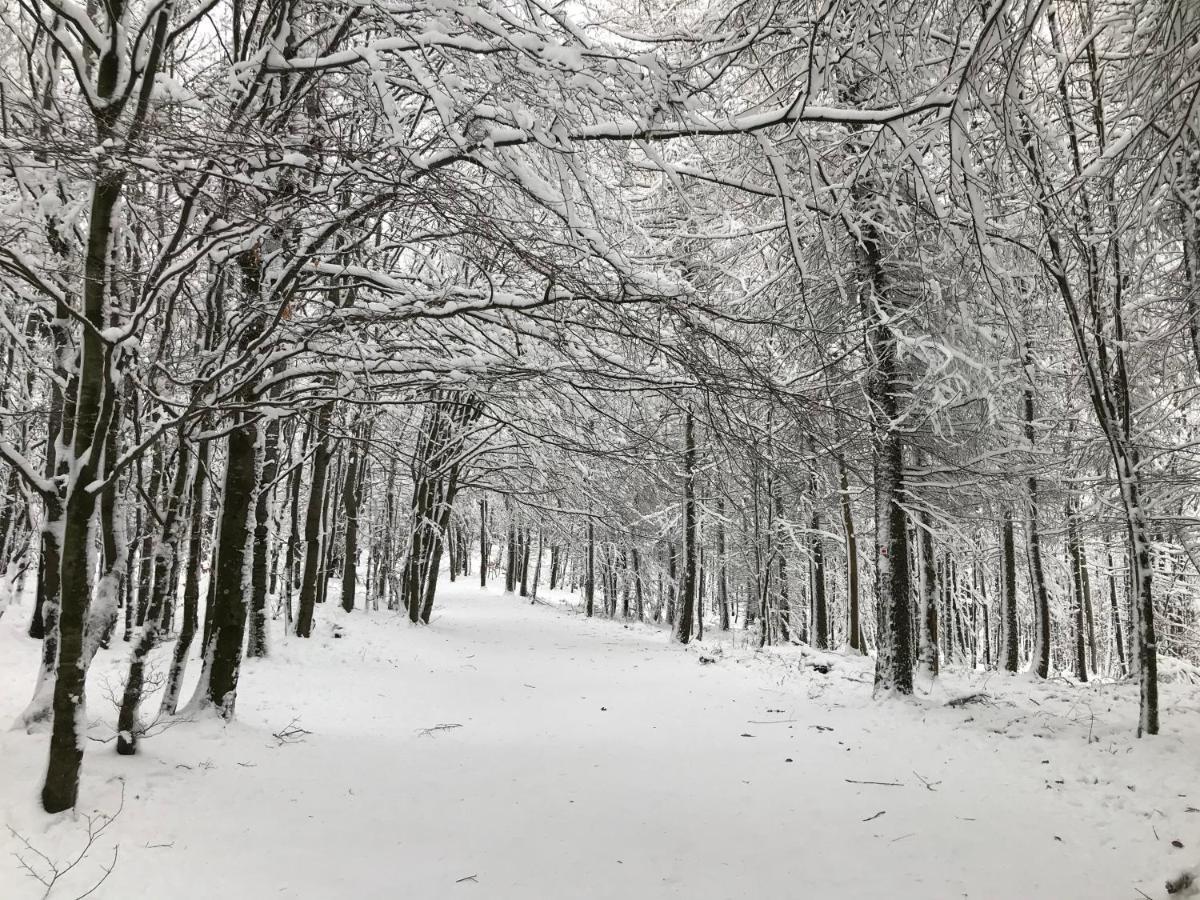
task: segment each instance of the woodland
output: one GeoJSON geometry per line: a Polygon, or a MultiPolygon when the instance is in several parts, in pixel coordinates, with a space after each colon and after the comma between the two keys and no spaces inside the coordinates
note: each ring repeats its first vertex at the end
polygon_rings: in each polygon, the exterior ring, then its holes
{"type": "Polygon", "coordinates": [[[1,690],[18,709],[8,741],[39,760],[38,784],[19,796],[24,823],[82,809],[94,756],[134,756],[207,723],[234,728],[259,671],[282,647],[297,671],[368,621],[403,623],[394,652],[438,629],[446,591],[480,587],[615,623],[592,637],[631,631],[695,661],[724,639],[750,656],[862,671],[851,691],[875,706],[904,708],[950,677],[1083,693],[1109,687],[1128,713],[1131,759],[1171,735],[1200,693],[1200,4],[1189,0],[127,0],[8,0],[0,9],[0,618],[30,664],[1,690]]]}

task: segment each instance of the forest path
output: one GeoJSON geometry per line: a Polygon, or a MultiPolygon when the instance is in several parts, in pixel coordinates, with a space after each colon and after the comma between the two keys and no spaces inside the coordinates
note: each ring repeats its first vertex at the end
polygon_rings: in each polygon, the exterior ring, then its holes
{"type": "MultiPolygon", "coordinates": [[[[340,638],[325,618],[310,642],[276,640],[271,659],[246,662],[237,723],[191,722],[147,740],[132,761],[94,743],[85,762],[84,798],[98,809],[111,811],[126,777],[125,811],[78,874],[85,888],[119,840],[119,866],[94,897],[253,900],[276,897],[310,900],[618,898],[815,898],[1128,900],[1158,887],[1172,821],[1188,824],[1198,816],[1145,818],[1180,789],[1161,769],[1186,759],[1165,743],[1150,758],[1130,756],[1123,721],[1084,720],[1078,728],[1102,729],[1106,747],[1081,732],[1060,733],[1023,709],[870,700],[869,662],[833,656],[830,674],[813,673],[798,654],[756,655],[746,649],[669,646],[666,634],[503,596],[461,582],[442,586],[432,627],[416,629],[389,613],[336,615],[340,638]],[[295,719],[307,733],[286,744],[273,737],[295,719]]],[[[0,748],[16,760],[28,784],[1,809],[34,843],[67,849],[80,839],[80,826],[47,821],[28,807],[42,760],[41,740],[6,734],[0,748]]],[[[0,869],[0,898],[41,896],[6,859],[0,869]]]]}

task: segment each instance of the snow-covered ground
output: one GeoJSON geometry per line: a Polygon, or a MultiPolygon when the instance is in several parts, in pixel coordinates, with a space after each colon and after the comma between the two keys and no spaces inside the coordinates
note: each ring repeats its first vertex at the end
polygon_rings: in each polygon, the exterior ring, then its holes
{"type": "MultiPolygon", "coordinates": [[[[119,815],[49,896],[72,900],[97,882],[119,844],[115,869],[92,897],[108,900],[475,898],[669,898],[809,898],[1125,900],[1165,897],[1163,879],[1200,860],[1200,697],[1195,687],[1164,685],[1163,735],[1139,741],[1133,736],[1136,688],[1033,684],[1023,677],[953,675],[913,702],[872,702],[867,660],[789,650],[762,654],[727,642],[673,647],[659,629],[579,616],[560,595],[536,604],[461,583],[442,585],[432,627],[416,629],[392,614],[321,609],[317,635],[305,643],[276,634],[271,659],[245,663],[236,722],[188,721],[144,741],[136,758],[117,757],[112,744],[93,742],[86,757],[80,811],[119,815]],[[972,692],[985,692],[970,703],[946,705],[972,692]]],[[[47,738],[0,730],[0,820],[16,831],[0,833],[0,899],[41,898],[45,889],[21,870],[16,854],[45,869],[17,835],[61,865],[87,842],[84,817],[45,817],[36,804],[47,738]]],[[[29,613],[27,600],[0,618],[0,722],[12,722],[29,698],[38,647],[20,634],[29,613]]],[[[114,712],[103,693],[121,679],[120,650],[103,653],[93,670],[91,701],[95,738],[110,734],[114,712]]]]}

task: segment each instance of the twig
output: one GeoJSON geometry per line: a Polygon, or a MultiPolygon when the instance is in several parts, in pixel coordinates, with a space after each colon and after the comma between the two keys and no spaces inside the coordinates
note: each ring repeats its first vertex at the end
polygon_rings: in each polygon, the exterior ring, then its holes
{"type": "Polygon", "coordinates": [[[420,736],[430,736],[437,732],[446,731],[462,727],[461,723],[441,723],[428,728],[417,729],[420,736]]]}
{"type": "Polygon", "coordinates": [[[843,780],[847,783],[865,785],[890,786],[904,786],[904,783],[893,782],[847,779],[849,778],[843,780]]]}
{"type": "Polygon", "coordinates": [[[117,863],[119,848],[119,844],[114,846],[113,851],[113,856],[109,866],[104,868],[104,874],[91,888],[76,898],[76,900],[82,900],[97,890],[107,879],[112,873],[117,863]]]}
{"type": "Polygon", "coordinates": [[[278,732],[272,733],[281,746],[286,744],[299,742],[303,740],[305,736],[313,734],[312,732],[297,725],[300,717],[295,717],[282,729],[278,732]]]}
{"type": "Polygon", "coordinates": [[[941,781],[933,782],[932,783],[926,779],[914,770],[913,773],[924,785],[930,792],[936,792],[936,788],[933,786],[941,783],[941,781]]]}
{"type": "Polygon", "coordinates": [[[457,879],[455,883],[461,883],[469,881],[477,883],[477,875],[473,874],[457,879]]]}
{"type": "MultiPolygon", "coordinates": [[[[18,852],[13,852],[20,867],[46,888],[41,899],[46,900],[62,877],[77,867],[92,849],[98,840],[123,810],[125,798],[125,784],[122,778],[120,799],[117,809],[111,814],[88,815],[84,817],[87,824],[87,836],[84,845],[77,855],[66,864],[57,863],[36,847],[23,835],[10,826],[9,830],[25,849],[42,861],[46,870],[45,876],[38,872],[32,863],[18,852]]],[[[119,848],[119,843],[114,848],[113,858],[108,867],[102,867],[105,873],[90,889],[75,899],[81,900],[94,892],[111,874],[116,865],[119,848]]]]}
{"type": "Polygon", "coordinates": [[[861,820],[863,823],[868,822],[878,818],[885,814],[886,810],[880,810],[880,811],[868,817],[861,820]]]}

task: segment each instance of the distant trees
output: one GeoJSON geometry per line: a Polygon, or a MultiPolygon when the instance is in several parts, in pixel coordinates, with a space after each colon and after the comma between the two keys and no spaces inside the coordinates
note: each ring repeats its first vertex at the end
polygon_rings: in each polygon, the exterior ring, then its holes
{"type": "Polygon", "coordinates": [[[199,645],[200,676],[190,709],[234,715],[242,657],[268,654],[272,620],[307,638],[329,617],[387,607],[429,624],[440,570],[505,569],[506,589],[536,598],[541,584],[579,590],[587,613],[661,622],[684,644],[711,628],[747,630],[760,645],[795,642],[875,653],[878,691],[909,693],[915,671],[963,664],[1139,678],[1142,732],[1157,732],[1157,653],[1198,660],[1191,524],[1196,517],[1193,404],[1200,374],[1200,200],[1195,113],[1200,20],[1186,4],[870,3],[697,3],[687,33],[609,41],[558,7],[450,3],[436,11],[377,3],[111,3],[89,6],[22,0],[0,27],[0,198],[6,214],[0,225],[0,615],[25,578],[36,581],[29,635],[43,642],[37,685],[21,724],[52,731],[43,806],[53,812],[76,804],[91,659],[128,641],[128,673],[118,708],[118,750],[137,750],[154,647],[174,639],[158,715],[176,715],[186,668],[199,645]]]}

